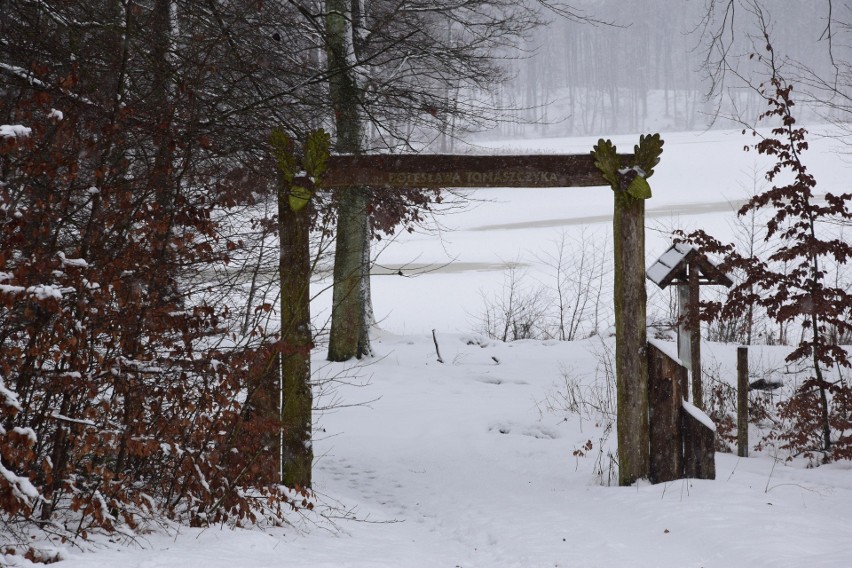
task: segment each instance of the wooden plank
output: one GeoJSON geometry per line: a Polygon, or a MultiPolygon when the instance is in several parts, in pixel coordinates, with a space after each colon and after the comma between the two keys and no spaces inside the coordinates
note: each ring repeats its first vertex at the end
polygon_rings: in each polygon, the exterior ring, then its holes
{"type": "Polygon", "coordinates": [[[685,477],[697,479],[715,479],[715,432],[709,428],[700,420],[693,416],[690,412],[683,410],[681,414],[683,422],[684,468],[685,477]]]}
{"type": "Polygon", "coordinates": [[[681,409],[683,399],[687,386],[687,370],[655,346],[648,344],[650,425],[650,481],[655,484],[683,478],[684,468],[681,409]]]}
{"type": "MultiPolygon", "coordinates": [[[[594,159],[590,154],[568,155],[505,155],[501,156],[414,154],[388,154],[384,155],[338,155],[329,157],[328,167],[320,182],[322,188],[342,188],[356,186],[366,186],[386,189],[464,187],[480,188],[491,187],[581,187],[609,185],[594,164],[594,159]]],[[[630,155],[623,155],[629,161],[630,155]]]]}

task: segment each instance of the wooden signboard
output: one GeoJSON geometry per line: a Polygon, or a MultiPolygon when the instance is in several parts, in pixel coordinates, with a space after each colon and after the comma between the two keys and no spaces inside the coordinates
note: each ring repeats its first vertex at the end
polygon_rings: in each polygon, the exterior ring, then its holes
{"type": "Polygon", "coordinates": [[[646,276],[663,289],[674,283],[678,286],[678,350],[680,361],[690,370],[692,387],[692,403],[703,410],[703,393],[701,363],[701,345],[699,311],[699,286],[704,285],[721,285],[731,287],[734,282],[704,255],[689,245],[682,243],[675,243],[647,270],[646,276]]]}
{"type": "Polygon", "coordinates": [[[346,156],[329,156],[328,167],[320,182],[323,188],[339,188],[365,186],[388,189],[399,188],[446,188],[526,187],[530,188],[604,186],[608,185],[594,164],[594,159],[590,154],[574,155],[505,155],[501,156],[463,155],[436,155],[432,154],[400,155],[387,155],[346,156]]]}

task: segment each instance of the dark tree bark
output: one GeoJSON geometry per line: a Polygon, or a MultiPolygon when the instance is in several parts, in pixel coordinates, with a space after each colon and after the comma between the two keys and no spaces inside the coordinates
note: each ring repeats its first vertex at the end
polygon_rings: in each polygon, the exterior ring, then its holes
{"type": "Polygon", "coordinates": [[[338,221],[335,256],[331,331],[329,341],[328,360],[333,361],[344,361],[370,354],[366,301],[368,280],[364,273],[365,267],[365,259],[369,250],[368,243],[364,236],[368,232],[367,195],[361,187],[341,191],[342,195],[338,204],[338,221]]]}
{"type": "MultiPolygon", "coordinates": [[[[338,220],[334,267],[331,327],[329,341],[328,360],[343,361],[371,354],[366,300],[368,296],[369,275],[364,273],[364,259],[369,257],[369,230],[367,189],[353,187],[338,191],[339,198],[337,208],[338,220]]],[[[361,21],[360,15],[347,0],[327,0],[326,36],[330,94],[337,135],[334,149],[341,154],[360,154],[362,150],[363,125],[359,110],[359,91],[353,66],[356,59],[354,25],[361,21]]]]}

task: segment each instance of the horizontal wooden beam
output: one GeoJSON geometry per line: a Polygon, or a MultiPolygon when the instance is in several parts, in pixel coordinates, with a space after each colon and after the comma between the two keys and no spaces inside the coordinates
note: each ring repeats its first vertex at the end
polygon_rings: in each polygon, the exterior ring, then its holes
{"type": "Polygon", "coordinates": [[[324,188],[338,188],[360,186],[379,188],[445,188],[525,187],[529,188],[603,186],[609,185],[595,166],[592,154],[568,155],[505,155],[501,156],[412,154],[408,155],[386,154],[388,155],[331,156],[320,184],[324,188]]]}

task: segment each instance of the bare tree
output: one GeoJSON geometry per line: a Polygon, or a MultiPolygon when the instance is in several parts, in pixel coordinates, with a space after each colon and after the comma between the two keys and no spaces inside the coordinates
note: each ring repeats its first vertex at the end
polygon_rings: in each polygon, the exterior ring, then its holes
{"type": "Polygon", "coordinates": [[[842,35],[849,32],[842,13],[849,13],[849,6],[837,6],[833,0],[807,0],[793,4],[772,0],[709,0],[697,29],[703,41],[702,69],[708,81],[707,94],[716,101],[715,116],[732,119],[738,123],[751,124],[753,117],[761,113],[763,101],[755,88],[759,83],[770,80],[766,70],[752,54],[766,52],[763,32],[764,28],[771,36],[776,65],[797,83],[800,92],[798,98],[807,110],[798,110],[802,118],[837,118],[847,112],[842,101],[850,88],[848,59],[850,54],[842,35]]]}
{"type": "Polygon", "coordinates": [[[483,295],[484,309],[479,318],[480,331],[491,338],[503,341],[514,341],[524,339],[547,339],[552,337],[552,331],[548,325],[550,300],[548,288],[540,285],[531,284],[522,267],[517,263],[509,263],[504,274],[504,282],[499,294],[494,298],[483,295]]]}
{"type": "Polygon", "coordinates": [[[23,127],[30,135],[10,140],[4,134],[0,148],[0,269],[4,287],[0,299],[0,351],[4,380],[23,402],[11,415],[4,404],[2,420],[14,420],[36,436],[31,455],[16,454],[29,462],[30,480],[44,496],[34,513],[47,527],[58,514],[70,519],[68,537],[96,528],[107,530],[161,513],[198,523],[256,517],[272,510],[238,488],[252,486],[280,505],[288,498],[275,487],[280,480],[275,458],[278,434],[276,373],[266,373],[278,347],[267,319],[273,303],[238,290],[253,262],[232,263],[275,227],[273,218],[251,223],[252,207],[274,193],[276,173],[267,148],[269,122],[298,131],[308,122],[305,103],[324,85],[325,74],[314,66],[310,41],[294,10],[272,5],[185,0],[128,2],[34,2],[9,0],[0,9],[0,122],[23,127]],[[27,288],[37,285],[55,294],[28,297],[27,288]]]}
{"type": "Polygon", "coordinates": [[[604,316],[601,300],[610,271],[607,260],[608,238],[601,242],[584,229],[576,239],[570,240],[567,234],[563,231],[555,242],[553,252],[545,253],[543,261],[553,272],[554,282],[552,290],[556,300],[556,331],[554,335],[561,340],[570,341],[598,333],[604,316]]]}

